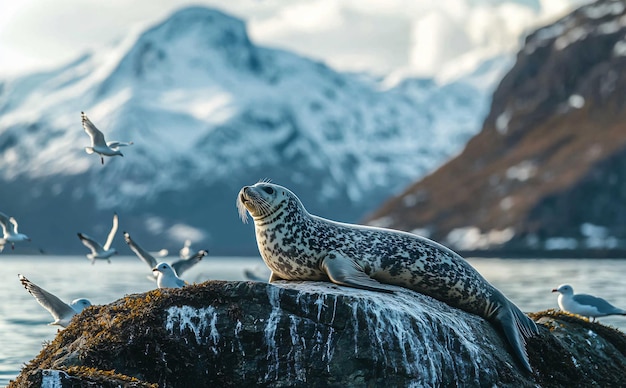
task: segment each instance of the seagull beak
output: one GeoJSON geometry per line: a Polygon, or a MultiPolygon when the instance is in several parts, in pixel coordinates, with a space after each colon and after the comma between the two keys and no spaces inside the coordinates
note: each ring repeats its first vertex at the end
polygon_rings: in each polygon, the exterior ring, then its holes
{"type": "Polygon", "coordinates": [[[558,290],[556,289],[552,289],[551,293],[552,292],[558,292],[558,290]]]}
{"type": "Polygon", "coordinates": [[[158,268],[154,268],[152,269],[153,273],[158,272],[159,272],[158,268]]]}

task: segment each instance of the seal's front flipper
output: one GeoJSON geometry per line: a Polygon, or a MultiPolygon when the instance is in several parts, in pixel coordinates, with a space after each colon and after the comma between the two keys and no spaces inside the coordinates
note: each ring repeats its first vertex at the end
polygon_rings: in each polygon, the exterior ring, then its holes
{"type": "Polygon", "coordinates": [[[331,251],[322,261],[321,268],[332,282],[336,284],[373,291],[380,291],[389,293],[393,293],[394,289],[369,277],[358,264],[352,259],[337,251],[331,251]]]}

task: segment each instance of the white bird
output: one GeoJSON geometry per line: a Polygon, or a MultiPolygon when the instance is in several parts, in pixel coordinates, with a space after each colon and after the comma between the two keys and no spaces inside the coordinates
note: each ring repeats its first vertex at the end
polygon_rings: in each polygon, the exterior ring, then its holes
{"type": "Polygon", "coordinates": [[[191,251],[191,241],[190,239],[186,239],[183,246],[180,250],[179,253],[179,257],[180,255],[181,259],[187,259],[192,256],[191,251]]]}
{"type": "Polygon", "coordinates": [[[14,249],[14,243],[21,241],[30,241],[30,238],[26,235],[18,232],[18,224],[14,217],[8,217],[5,213],[0,212],[0,223],[3,232],[3,236],[0,240],[0,253],[4,248],[5,243],[11,243],[11,248],[14,249]]]}
{"type": "MultiPolygon", "coordinates": [[[[131,238],[130,234],[124,231],[123,234],[126,242],[130,248],[137,256],[140,259],[148,265],[151,270],[158,266],[156,259],[139,245],[131,238]]],[[[178,275],[183,275],[181,274],[201,261],[203,257],[208,255],[208,250],[200,250],[188,259],[184,259],[178,260],[170,265],[178,275]]],[[[153,280],[158,274],[153,271],[153,280]]]]}
{"type": "Polygon", "coordinates": [[[85,256],[92,261],[92,264],[95,264],[95,259],[106,259],[110,264],[110,257],[115,254],[117,254],[116,248],[110,248],[118,228],[118,215],[114,212],[112,228],[109,233],[106,241],[103,247],[96,241],[92,238],[82,233],[77,233],[78,236],[82,243],[92,251],[88,254],[85,256]]]}
{"type": "Polygon", "coordinates": [[[573,287],[567,284],[564,284],[551,291],[561,293],[558,297],[558,304],[561,310],[586,317],[593,318],[602,317],[610,315],[626,315],[626,310],[620,309],[614,306],[605,300],[601,298],[586,294],[574,294],[573,287]]]}
{"type": "Polygon", "coordinates": [[[41,306],[45,308],[53,316],[54,320],[50,325],[57,325],[65,327],[69,324],[73,316],[79,313],[84,309],[92,305],[88,299],[82,298],[73,300],[69,305],[50,293],[33,283],[21,274],[17,274],[22,284],[41,306]]]}
{"type": "Polygon", "coordinates": [[[157,277],[157,284],[158,288],[180,288],[184,287],[187,283],[183,280],[178,277],[174,269],[167,263],[161,262],[157,266],[153,268],[153,272],[158,272],[157,277]]]}
{"type": "Polygon", "coordinates": [[[98,153],[101,159],[101,163],[104,164],[103,156],[113,156],[118,155],[124,157],[120,150],[119,152],[119,147],[124,146],[129,146],[133,144],[133,142],[124,142],[114,141],[106,142],[103,133],[92,123],[84,112],[81,112],[82,124],[85,131],[91,138],[91,146],[85,147],[85,151],[89,154],[98,153]]]}

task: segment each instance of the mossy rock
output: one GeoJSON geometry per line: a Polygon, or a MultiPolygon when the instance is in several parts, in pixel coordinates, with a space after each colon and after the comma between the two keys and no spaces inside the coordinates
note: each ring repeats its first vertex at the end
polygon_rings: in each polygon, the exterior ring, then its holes
{"type": "Polygon", "coordinates": [[[91,307],[85,310],[29,363],[10,387],[41,386],[44,377],[63,387],[232,386],[371,386],[390,385],[535,387],[586,386],[617,386],[626,381],[626,336],[618,330],[552,310],[530,314],[539,323],[540,333],[528,342],[529,357],[535,373],[531,376],[518,365],[501,333],[482,318],[451,307],[427,296],[403,289],[392,295],[343,287],[323,282],[282,282],[272,283],[210,281],[180,289],[159,290],[127,296],[108,305],[91,307]]]}

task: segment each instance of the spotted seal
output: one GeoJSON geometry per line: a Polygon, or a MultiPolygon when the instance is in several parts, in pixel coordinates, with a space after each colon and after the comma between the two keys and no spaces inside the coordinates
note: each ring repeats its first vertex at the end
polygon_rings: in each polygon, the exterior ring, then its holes
{"type": "Polygon", "coordinates": [[[238,194],[237,205],[242,221],[247,222],[247,212],[253,217],[258,247],[262,258],[271,271],[270,282],[277,280],[306,280],[329,281],[338,284],[363,289],[387,292],[393,292],[391,285],[405,287],[433,297],[450,305],[485,318],[503,329],[504,333],[514,352],[526,370],[532,372],[526,349],[526,339],[538,333],[536,324],[460,256],[451,250],[429,239],[402,231],[335,222],[308,213],[297,196],[285,187],[267,182],[260,182],[252,186],[244,186],[238,194]]]}

